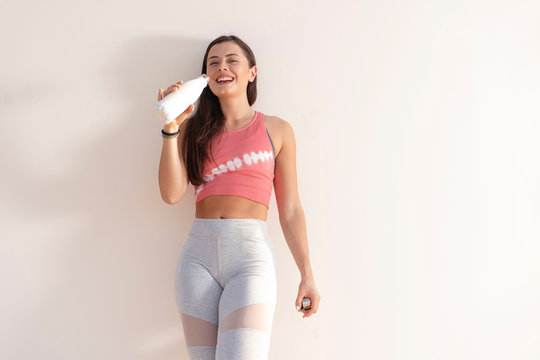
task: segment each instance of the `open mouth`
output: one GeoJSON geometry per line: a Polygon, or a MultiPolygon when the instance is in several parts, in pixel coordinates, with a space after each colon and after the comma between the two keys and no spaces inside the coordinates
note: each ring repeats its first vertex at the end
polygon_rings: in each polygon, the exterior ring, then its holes
{"type": "Polygon", "coordinates": [[[225,85],[231,83],[234,79],[232,80],[222,81],[218,81],[216,82],[220,85],[225,85]]]}

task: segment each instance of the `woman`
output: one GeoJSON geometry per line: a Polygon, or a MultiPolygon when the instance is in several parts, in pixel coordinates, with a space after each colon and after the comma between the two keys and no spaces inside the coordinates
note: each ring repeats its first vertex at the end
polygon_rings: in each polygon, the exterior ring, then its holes
{"type": "MultiPolygon", "coordinates": [[[[196,216],[178,262],[175,279],[177,304],[180,311],[188,352],[191,359],[267,359],[268,355],[277,291],[274,247],[268,236],[266,221],[271,191],[274,186],[281,225],[288,244],[301,274],[301,278],[295,307],[307,317],[317,312],[320,296],[315,286],[309,257],[304,213],[298,195],[296,173],[295,137],[290,123],[276,116],[267,116],[251,108],[257,97],[256,79],[257,69],[254,56],[250,48],[236,36],[220,36],[208,45],[201,70],[211,78],[200,97],[197,110],[190,119],[186,119],[194,110],[193,104],[173,122],[165,126],[162,132],[164,138],[159,170],[159,183],[161,195],[166,203],[175,204],[183,198],[190,182],[195,186],[196,216]],[[301,308],[303,298],[311,298],[311,309],[301,308]]],[[[182,80],[163,91],[159,89],[158,100],[181,87],[182,80]]]]}

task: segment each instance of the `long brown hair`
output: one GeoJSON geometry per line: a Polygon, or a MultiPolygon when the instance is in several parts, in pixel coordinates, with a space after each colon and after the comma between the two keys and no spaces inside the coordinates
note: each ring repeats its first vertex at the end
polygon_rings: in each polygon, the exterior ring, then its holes
{"type": "MultiPolygon", "coordinates": [[[[185,120],[187,122],[184,132],[184,139],[182,151],[189,181],[194,185],[199,185],[206,182],[203,178],[204,163],[206,159],[212,151],[212,145],[211,140],[224,128],[224,118],[218,97],[213,94],[209,86],[206,86],[198,100],[198,105],[196,110],[190,117],[185,120]]],[[[222,42],[231,41],[235,42],[242,50],[249,63],[250,68],[256,65],[255,56],[247,44],[235,35],[223,35],[213,40],[208,46],[205,53],[203,61],[201,74],[206,74],[207,68],[206,64],[208,55],[210,50],[214,45],[222,42]]],[[[257,75],[253,81],[248,83],[247,90],[247,98],[250,106],[256,101],[257,93],[257,75]]]]}

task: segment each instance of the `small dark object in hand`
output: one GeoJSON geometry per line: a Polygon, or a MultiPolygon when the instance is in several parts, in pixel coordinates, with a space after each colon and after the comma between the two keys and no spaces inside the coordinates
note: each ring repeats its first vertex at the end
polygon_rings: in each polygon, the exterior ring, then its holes
{"type": "Polygon", "coordinates": [[[302,301],[301,309],[307,310],[311,309],[311,299],[309,298],[304,298],[302,301]]]}

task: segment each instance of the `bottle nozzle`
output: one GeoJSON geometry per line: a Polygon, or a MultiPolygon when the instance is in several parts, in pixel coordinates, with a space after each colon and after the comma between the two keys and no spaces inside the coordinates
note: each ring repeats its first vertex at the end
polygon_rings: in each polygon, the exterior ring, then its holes
{"type": "Polygon", "coordinates": [[[210,79],[210,77],[208,75],[204,74],[200,75],[202,76],[205,81],[206,79],[207,84],[209,83],[210,79]]]}

